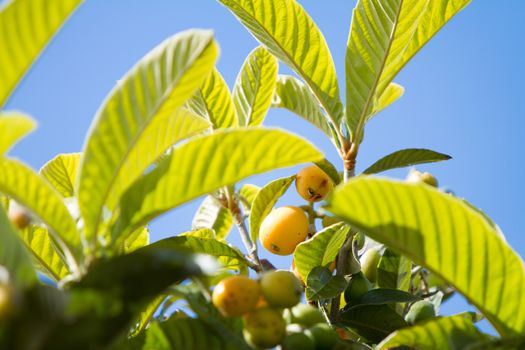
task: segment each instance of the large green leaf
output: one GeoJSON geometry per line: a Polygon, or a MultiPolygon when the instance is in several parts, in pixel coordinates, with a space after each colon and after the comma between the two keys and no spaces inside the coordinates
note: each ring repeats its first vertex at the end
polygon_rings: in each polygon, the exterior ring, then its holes
{"type": "Polygon", "coordinates": [[[47,163],[41,168],[40,173],[63,197],[67,198],[75,196],[75,184],[77,176],[78,165],[80,161],[81,153],[72,153],[68,154],[62,154],[58,155],[47,163]]]}
{"type": "Polygon", "coordinates": [[[384,288],[398,289],[408,291],[410,286],[411,273],[412,267],[412,262],[402,255],[397,254],[389,248],[387,248],[380,259],[377,268],[377,286],[384,288]]]}
{"type": "Polygon", "coordinates": [[[311,270],[318,266],[328,267],[335,259],[349,232],[349,227],[341,222],[330,226],[318,232],[310,239],[299,244],[295,250],[294,256],[295,266],[301,276],[305,281],[311,270]]]}
{"type": "Polygon", "coordinates": [[[319,103],[315,97],[306,85],[295,77],[286,75],[279,75],[277,82],[274,98],[272,102],[272,107],[277,108],[284,108],[294,113],[307,121],[325,133],[330,138],[332,137],[332,133],[328,119],[321,110],[319,103]]]}
{"type": "Polygon", "coordinates": [[[454,316],[435,318],[412,327],[396,331],[378,345],[377,350],[396,348],[399,346],[407,346],[416,348],[422,350],[436,350],[434,349],[447,350],[464,349],[470,344],[488,339],[488,336],[480,332],[473,324],[475,319],[468,317],[468,313],[454,316]]]}
{"type": "Polygon", "coordinates": [[[362,174],[374,174],[393,169],[426,163],[437,162],[451,159],[451,156],[426,149],[404,149],[392,153],[382,158],[366,169],[362,174]]]}
{"type": "Polygon", "coordinates": [[[51,38],[82,0],[62,0],[58,1],[36,0],[13,0],[0,5],[0,82],[0,109],[4,105],[7,99],[30,66],[44,48],[51,38]]]}
{"type": "Polygon", "coordinates": [[[53,244],[50,236],[48,230],[42,227],[32,225],[21,231],[20,236],[26,247],[31,252],[36,264],[37,268],[43,273],[55,281],[59,281],[70,273],[65,260],[63,258],[57,251],[53,244]]]}
{"type": "Polygon", "coordinates": [[[374,113],[374,107],[381,99],[385,100],[383,93],[391,94],[389,85],[393,79],[404,66],[455,14],[468,4],[470,0],[359,0],[353,12],[351,28],[348,40],[345,63],[346,69],[346,118],[355,142],[361,142],[364,125],[369,116],[374,113]]]}
{"type": "Polygon", "coordinates": [[[33,130],[36,126],[36,122],[31,118],[19,112],[4,112],[0,114],[0,156],[4,155],[17,141],[33,130]]]}
{"type": "Polygon", "coordinates": [[[214,129],[232,127],[238,124],[231,93],[224,79],[217,69],[213,69],[201,86],[187,103],[188,108],[209,121],[214,129]]]}
{"type": "Polygon", "coordinates": [[[236,270],[245,271],[248,263],[241,252],[235,248],[231,247],[227,244],[219,241],[213,238],[206,238],[187,235],[183,235],[160,240],[150,245],[151,248],[158,248],[180,250],[185,250],[194,253],[198,253],[207,254],[216,257],[223,264],[224,268],[231,270],[236,270]]]}
{"type": "Polygon", "coordinates": [[[394,83],[390,83],[386,89],[380,97],[380,98],[375,100],[372,112],[367,118],[367,122],[371,118],[376,114],[380,112],[384,109],[389,106],[403,96],[405,90],[401,85],[394,83]]]}
{"type": "Polygon", "coordinates": [[[266,47],[268,51],[292,68],[297,74],[303,78],[336,126],[338,126],[343,114],[335,68],[328,46],[320,30],[299,3],[294,0],[218,0],[224,5],[228,7],[258,41],[266,47]]]}
{"type": "Polygon", "coordinates": [[[136,182],[124,195],[121,202],[121,213],[113,231],[116,235],[123,230],[132,230],[159,215],[183,203],[202,195],[250,176],[278,168],[321,159],[323,154],[305,140],[294,135],[280,130],[257,128],[240,128],[232,130],[221,130],[209,135],[194,138],[177,148],[152,171],[136,182]]]}
{"type": "Polygon", "coordinates": [[[398,252],[405,255],[417,264],[425,267],[446,281],[478,308],[501,334],[511,334],[525,331],[525,270],[522,260],[502,238],[493,226],[484,217],[461,200],[425,185],[410,184],[366,177],[353,179],[346,185],[335,190],[329,202],[327,209],[349,223],[353,227],[398,252]]]}
{"type": "Polygon", "coordinates": [[[118,253],[123,254],[132,252],[140,248],[144,247],[148,245],[150,240],[150,236],[149,231],[147,227],[140,227],[125,238],[122,244],[118,253]]]}
{"type": "Polygon", "coordinates": [[[85,222],[85,235],[88,240],[94,239],[102,219],[103,207],[108,198],[114,203],[132,182],[147,169],[150,164],[161,155],[173,144],[206,128],[205,121],[183,109],[179,109],[201,84],[211,71],[218,51],[210,31],[192,30],[177,34],[163,42],[138,62],[114,89],[99,110],[86,142],[83,153],[78,188],[79,207],[85,222]]]}
{"type": "Polygon", "coordinates": [[[256,126],[262,124],[270,105],[274,95],[278,70],[278,63],[277,59],[262,47],[258,47],[249,54],[242,67],[237,78],[233,94],[234,102],[240,126],[256,126]]]}
{"type": "Polygon", "coordinates": [[[17,283],[21,285],[26,285],[35,283],[37,281],[36,274],[29,255],[26,249],[19,238],[18,238],[14,228],[9,221],[4,208],[0,207],[0,265],[7,269],[10,274],[10,277],[17,283]]]}
{"type": "Polygon", "coordinates": [[[196,230],[202,228],[214,229],[216,238],[221,239],[225,239],[231,230],[233,223],[233,219],[229,210],[221,206],[221,205],[213,196],[207,196],[197,210],[192,222],[192,229],[196,230]]]}
{"type": "Polygon", "coordinates": [[[287,190],[295,179],[295,175],[289,177],[277,179],[269,183],[259,190],[254,200],[250,213],[249,221],[250,223],[250,232],[253,243],[257,241],[259,234],[259,230],[263,220],[271,211],[277,201],[287,190]]]}
{"type": "Polygon", "coordinates": [[[80,239],[80,235],[77,230],[76,223],[70,214],[61,197],[48,183],[31,169],[20,162],[15,160],[0,158],[0,191],[6,194],[29,209],[43,221],[50,229],[50,233],[63,251],[68,259],[68,263],[75,263],[67,255],[69,251],[77,257],[82,255],[80,239]]]}

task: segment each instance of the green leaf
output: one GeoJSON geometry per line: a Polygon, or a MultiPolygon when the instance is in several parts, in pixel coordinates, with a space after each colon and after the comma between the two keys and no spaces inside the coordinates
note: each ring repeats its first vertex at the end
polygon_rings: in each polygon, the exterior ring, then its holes
{"type": "Polygon", "coordinates": [[[484,340],[469,344],[464,350],[510,350],[523,349],[525,346],[525,335],[519,335],[517,336],[507,337],[503,338],[495,339],[484,340]]]}
{"type": "Polygon", "coordinates": [[[521,307],[525,302],[525,268],[522,260],[502,238],[496,230],[484,217],[461,200],[425,185],[410,184],[366,177],[361,177],[351,181],[343,187],[336,189],[333,193],[327,209],[350,224],[355,229],[403,254],[418,264],[426,268],[449,283],[471,303],[479,309],[502,335],[525,332],[525,308],[521,307]]]}
{"type": "Polygon", "coordinates": [[[195,230],[202,228],[207,228],[215,230],[215,235],[217,239],[224,239],[228,236],[233,224],[233,219],[229,210],[221,206],[221,205],[213,196],[207,196],[197,210],[192,223],[192,229],[195,230]]]}
{"type": "Polygon", "coordinates": [[[327,267],[318,266],[310,271],[307,278],[305,294],[307,300],[310,301],[325,299],[331,299],[340,295],[346,288],[348,283],[343,276],[333,276],[331,271],[327,267]]]}
{"type": "Polygon", "coordinates": [[[372,342],[376,343],[382,340],[394,331],[408,326],[404,319],[393,309],[387,305],[363,305],[345,310],[340,314],[340,322],[344,325],[351,328],[360,335],[372,342]]]}
{"type": "Polygon", "coordinates": [[[114,228],[115,234],[123,230],[130,231],[159,215],[183,203],[227,185],[232,184],[249,176],[262,173],[273,169],[321,159],[323,155],[306,141],[292,134],[279,130],[256,128],[240,128],[233,130],[221,130],[209,135],[193,138],[186,143],[173,149],[172,153],[153,170],[138,181],[126,192],[121,201],[121,214],[114,228]]]}
{"type": "Polygon", "coordinates": [[[286,75],[279,75],[277,81],[275,93],[272,103],[272,108],[284,108],[304,119],[325,133],[330,138],[332,138],[332,131],[328,119],[322,111],[318,101],[306,85],[295,77],[286,75]]]}
{"type": "Polygon", "coordinates": [[[474,342],[485,340],[489,337],[481,333],[473,324],[473,320],[463,314],[461,315],[435,318],[408,328],[397,331],[391,335],[378,345],[377,350],[389,349],[404,345],[405,346],[415,347],[421,350],[428,350],[441,349],[445,350],[464,349],[474,342]]]}
{"type": "Polygon", "coordinates": [[[214,230],[206,228],[201,229],[189,231],[182,233],[179,234],[179,236],[189,236],[205,238],[211,238],[216,239],[216,235],[214,230]]]}
{"type": "Polygon", "coordinates": [[[397,74],[408,62],[453,16],[468,4],[470,0],[444,0],[438,1],[422,0],[359,0],[353,12],[351,28],[348,40],[345,63],[346,69],[346,118],[354,141],[361,143],[364,125],[374,111],[374,107],[391,99],[393,88],[389,85],[397,74]]]}
{"type": "MultiPolygon", "coordinates": [[[[33,119],[19,112],[0,112],[0,156],[2,156],[18,141],[34,129],[37,125],[33,119]]],[[[0,12],[0,18],[2,16],[0,12]]]]}
{"type": "Polygon", "coordinates": [[[75,264],[74,259],[66,254],[70,252],[78,258],[82,255],[80,237],[74,220],[69,212],[60,195],[42,178],[31,169],[22,163],[15,160],[0,158],[0,191],[14,199],[22,205],[26,207],[42,220],[50,229],[50,233],[68,259],[68,264],[75,264]]]}
{"type": "Polygon", "coordinates": [[[367,118],[367,121],[372,118],[372,117],[386,108],[403,96],[405,89],[401,85],[394,83],[390,83],[386,89],[380,97],[380,98],[375,100],[372,112],[367,118]]]}
{"type": "Polygon", "coordinates": [[[130,253],[140,248],[144,247],[148,245],[150,240],[150,236],[149,231],[147,227],[140,227],[129,235],[124,241],[120,252],[117,253],[121,254],[130,253]]]}
{"type": "Polygon", "coordinates": [[[2,25],[0,29],[0,82],[0,109],[3,107],[10,95],[34,61],[57,31],[81,1],[76,0],[47,1],[43,0],[14,0],[0,5],[0,21],[2,25]]]}
{"type": "Polygon", "coordinates": [[[395,289],[377,288],[369,291],[356,300],[353,300],[351,304],[348,304],[347,310],[361,305],[381,305],[397,303],[401,303],[412,302],[417,301],[422,299],[405,291],[395,289]]]}
{"type": "Polygon", "coordinates": [[[388,247],[384,252],[379,262],[377,272],[377,282],[378,286],[383,288],[398,289],[408,291],[410,286],[411,270],[412,262],[405,257],[394,252],[388,247]]]}
{"type": "Polygon", "coordinates": [[[362,174],[376,174],[388,170],[426,163],[443,161],[451,159],[451,156],[426,149],[403,149],[390,154],[382,158],[366,169],[362,174]]]}
{"type": "Polygon", "coordinates": [[[302,77],[336,126],[338,126],[343,114],[335,68],[330,51],[322,34],[314,22],[302,7],[294,0],[218,0],[224,5],[229,8],[258,41],[266,47],[268,51],[286,64],[302,77]]]}
{"type": "Polygon", "coordinates": [[[77,176],[77,172],[81,154],[79,153],[70,153],[68,154],[60,154],[48,162],[41,168],[40,173],[64,198],[72,197],[75,196],[75,184],[77,176]]]}
{"type": "Polygon", "coordinates": [[[31,252],[36,264],[38,270],[52,279],[57,282],[62,279],[70,273],[66,262],[62,256],[57,252],[50,235],[46,228],[32,225],[20,232],[20,237],[24,243],[27,249],[31,252]]]}
{"type": "Polygon", "coordinates": [[[253,242],[256,242],[259,236],[260,227],[264,219],[271,211],[278,200],[288,189],[297,176],[294,175],[289,177],[277,179],[269,183],[259,190],[253,202],[252,208],[250,212],[249,223],[250,221],[250,234],[253,242]]]}
{"type": "Polygon", "coordinates": [[[250,211],[253,205],[254,200],[260,189],[260,187],[252,184],[243,184],[238,193],[240,198],[246,210],[250,211]]]}
{"type": "Polygon", "coordinates": [[[84,147],[78,189],[79,208],[85,222],[85,234],[87,240],[93,240],[101,223],[104,205],[110,197],[112,204],[116,203],[120,196],[133,181],[145,171],[152,162],[160,156],[173,144],[206,129],[208,125],[204,120],[183,109],[179,109],[200,85],[210,72],[217,57],[217,47],[210,31],[191,30],[177,34],[163,42],[138,62],[114,89],[99,110],[84,147]]]}
{"type": "Polygon", "coordinates": [[[145,309],[141,312],[135,327],[132,332],[132,336],[136,336],[142,332],[150,323],[155,313],[160,306],[166,298],[166,295],[161,295],[153,300],[145,309]]]}
{"type": "Polygon", "coordinates": [[[299,244],[295,250],[294,257],[295,265],[303,280],[306,280],[312,270],[316,267],[321,266],[328,267],[335,259],[349,232],[349,227],[343,223],[337,223],[326,228],[318,232],[310,239],[299,244]]]}
{"type": "Polygon", "coordinates": [[[332,163],[330,162],[326,159],[326,158],[322,160],[314,163],[320,168],[331,178],[335,185],[336,185],[340,184],[342,180],[340,175],[338,171],[332,163]]]}
{"type": "Polygon", "coordinates": [[[278,70],[278,60],[262,47],[258,47],[249,54],[242,67],[237,78],[233,93],[233,98],[235,107],[239,121],[239,125],[244,126],[256,126],[262,124],[270,105],[274,95],[278,70]]]}
{"type": "Polygon", "coordinates": [[[213,69],[202,85],[187,103],[188,108],[197,114],[205,118],[210,122],[213,129],[226,128],[235,126],[238,124],[233,102],[229,88],[221,75],[217,69],[213,69]]]}
{"type": "Polygon", "coordinates": [[[18,284],[23,285],[29,285],[37,282],[37,278],[30,257],[26,249],[17,235],[14,228],[9,221],[4,208],[0,207],[0,232],[2,233],[0,236],[0,265],[6,268],[9,273],[11,278],[18,284]]]}
{"type": "Polygon", "coordinates": [[[183,236],[170,237],[156,242],[147,247],[154,249],[160,248],[165,249],[171,249],[181,251],[188,251],[194,253],[198,253],[207,254],[217,258],[226,269],[233,270],[245,271],[247,266],[247,262],[243,255],[239,250],[217,240],[212,238],[207,238],[183,235],[183,236]]]}

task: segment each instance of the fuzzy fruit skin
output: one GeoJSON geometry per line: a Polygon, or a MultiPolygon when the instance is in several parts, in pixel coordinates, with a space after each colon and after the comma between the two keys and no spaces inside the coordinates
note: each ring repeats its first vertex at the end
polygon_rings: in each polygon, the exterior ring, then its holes
{"type": "Polygon", "coordinates": [[[297,245],[305,240],[308,234],[308,220],[303,210],[293,206],[285,206],[274,209],[262,222],[260,230],[260,240],[263,246],[269,251],[278,255],[289,255],[293,253],[297,245]]]}
{"type": "Polygon", "coordinates": [[[314,339],[315,343],[315,348],[319,350],[328,350],[332,348],[338,341],[339,337],[336,331],[326,323],[318,323],[305,331],[305,334],[314,339]]]}
{"type": "Polygon", "coordinates": [[[277,310],[270,308],[261,308],[249,313],[245,315],[244,320],[245,321],[243,333],[247,342],[255,347],[264,348],[270,348],[274,347],[282,342],[286,335],[286,324],[281,313],[277,310]]]}
{"type": "Polygon", "coordinates": [[[294,324],[298,324],[304,327],[310,327],[318,323],[323,323],[325,320],[320,310],[313,306],[305,304],[299,304],[291,309],[285,311],[285,317],[289,323],[294,324]]]}
{"type": "Polygon", "coordinates": [[[413,171],[410,171],[407,177],[407,182],[416,183],[424,183],[433,187],[438,187],[438,180],[431,174],[427,172],[422,173],[416,170],[411,170],[413,171]]]}
{"type": "Polygon", "coordinates": [[[287,336],[283,341],[281,345],[280,349],[285,350],[315,350],[316,348],[314,340],[308,336],[302,333],[294,333],[287,336]]]}
{"type": "Polygon", "coordinates": [[[381,256],[378,250],[374,248],[371,248],[364,253],[360,258],[362,271],[365,276],[370,282],[375,283],[377,279],[377,274],[378,266],[381,256]]]}
{"type": "Polygon", "coordinates": [[[361,272],[360,273],[353,275],[351,279],[350,283],[344,293],[344,298],[346,303],[350,303],[355,300],[358,299],[367,292],[369,291],[370,287],[370,283],[364,276],[361,272]]]}
{"type": "Polygon", "coordinates": [[[406,314],[405,319],[409,325],[413,325],[422,321],[432,318],[436,316],[434,305],[430,302],[426,300],[422,300],[414,303],[410,308],[409,312],[406,314]]]}
{"type": "Polygon", "coordinates": [[[322,170],[314,165],[305,168],[298,172],[295,182],[296,184],[296,189],[299,195],[304,199],[310,202],[317,202],[325,198],[329,192],[333,189],[333,183],[330,177],[322,170]]]}
{"type": "Polygon", "coordinates": [[[276,270],[272,271],[266,272],[261,275],[260,280],[261,292],[267,302],[270,306],[281,308],[288,308],[297,305],[300,301],[303,289],[299,280],[294,275],[292,272],[284,270],[276,270]]]}
{"type": "Polygon", "coordinates": [[[242,316],[242,315],[255,309],[260,297],[260,287],[257,281],[252,280],[245,276],[234,276],[222,280],[215,288],[212,295],[212,302],[224,316],[229,317],[242,316]]]}

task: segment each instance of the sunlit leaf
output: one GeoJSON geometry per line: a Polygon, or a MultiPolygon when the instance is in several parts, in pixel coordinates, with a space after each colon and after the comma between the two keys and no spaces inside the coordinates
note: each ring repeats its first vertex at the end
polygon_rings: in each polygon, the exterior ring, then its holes
{"type": "MultiPolygon", "coordinates": [[[[19,112],[0,112],[0,156],[4,155],[14,144],[30,132],[36,127],[36,122],[31,118],[19,112]]],[[[0,12],[0,18],[2,16],[0,12]]]]}
{"type": "Polygon", "coordinates": [[[75,184],[77,176],[77,172],[81,154],[79,153],[71,153],[69,154],[61,154],[52,159],[41,168],[40,173],[64,198],[75,196],[75,184]]]}
{"type": "Polygon", "coordinates": [[[259,234],[259,230],[263,220],[271,211],[277,201],[288,189],[295,179],[295,175],[292,176],[275,180],[269,183],[259,190],[254,200],[250,214],[249,220],[250,224],[250,233],[253,242],[257,241],[259,234]]]}
{"type": "Polygon", "coordinates": [[[338,185],[341,181],[342,180],[340,175],[337,169],[333,164],[326,159],[322,160],[314,163],[321,169],[333,180],[334,184],[338,185]]]}
{"type": "Polygon", "coordinates": [[[218,0],[224,5],[229,8],[259,42],[265,46],[267,50],[293,69],[297,74],[303,78],[334,123],[337,126],[342,117],[342,104],[340,100],[338,83],[334,64],[327,44],[320,30],[299,3],[294,0],[218,0]]]}
{"type": "Polygon", "coordinates": [[[327,209],[373,239],[408,257],[417,264],[425,267],[450,284],[470,302],[477,307],[501,334],[513,334],[525,331],[525,293],[525,268],[522,260],[500,236],[492,225],[479,213],[459,199],[426,185],[410,184],[366,177],[360,177],[335,190],[329,202],[327,209]]]}
{"type": "Polygon", "coordinates": [[[211,71],[215,62],[218,50],[210,31],[190,30],[173,36],[162,43],[144,57],[130,70],[113,90],[98,112],[87,139],[83,154],[78,189],[79,207],[85,222],[85,231],[86,239],[93,240],[101,222],[104,203],[110,198],[112,204],[116,203],[123,191],[173,144],[208,127],[206,122],[192,113],[180,108],[201,84],[211,71]]]}
{"type": "Polygon", "coordinates": [[[362,174],[376,174],[388,170],[404,167],[420,164],[443,161],[451,159],[451,156],[426,149],[404,149],[392,153],[382,158],[366,169],[362,174]]]}
{"type": "Polygon", "coordinates": [[[397,74],[420,49],[459,11],[468,4],[470,0],[443,0],[439,1],[425,0],[359,0],[353,12],[351,28],[348,40],[345,63],[346,69],[346,117],[354,141],[361,142],[364,124],[377,106],[389,101],[397,94],[390,83],[397,74]]]}
{"type": "Polygon", "coordinates": [[[260,187],[252,184],[244,184],[239,190],[238,194],[246,210],[250,211],[251,209],[256,196],[260,189],[260,187]]]}
{"type": "Polygon", "coordinates": [[[233,219],[229,210],[221,206],[221,205],[216,199],[211,196],[207,196],[197,210],[192,222],[192,229],[196,230],[202,228],[207,228],[215,230],[215,235],[217,239],[223,239],[227,237],[233,224],[233,219]]]}
{"type": "Polygon", "coordinates": [[[28,69],[63,23],[82,0],[62,0],[58,1],[36,0],[13,0],[0,5],[0,83],[0,110],[28,69]]]}
{"type": "Polygon", "coordinates": [[[150,242],[150,236],[149,231],[147,227],[140,227],[129,235],[125,239],[120,249],[119,253],[121,254],[130,253],[140,248],[147,246],[150,242]]]}
{"type": "Polygon", "coordinates": [[[236,126],[238,123],[231,94],[226,82],[217,69],[213,69],[201,86],[187,103],[188,108],[197,114],[207,119],[211,124],[214,129],[224,128],[236,126]]]}
{"type": "Polygon", "coordinates": [[[172,153],[153,170],[138,181],[126,192],[121,202],[121,214],[114,228],[114,234],[118,234],[123,230],[130,231],[155,217],[183,203],[202,195],[250,176],[278,168],[321,159],[323,155],[308,142],[292,134],[280,130],[256,128],[240,128],[232,130],[221,130],[209,135],[193,138],[186,143],[174,149],[172,153]]]}
{"type": "Polygon", "coordinates": [[[17,235],[14,228],[9,221],[4,209],[0,207],[0,230],[2,234],[0,236],[0,265],[4,267],[10,273],[10,277],[17,283],[21,285],[27,285],[35,283],[37,281],[36,274],[31,261],[30,255],[17,235]]]}
{"type": "Polygon", "coordinates": [[[31,252],[36,264],[37,268],[43,273],[55,281],[59,281],[70,273],[65,260],[57,251],[52,242],[49,232],[45,228],[37,226],[30,226],[20,232],[20,236],[26,247],[31,252]]]}
{"type": "Polygon", "coordinates": [[[295,266],[301,276],[305,281],[311,270],[318,266],[328,267],[335,259],[349,232],[349,227],[342,223],[338,223],[330,226],[318,232],[310,239],[299,244],[295,250],[294,256],[295,266]]]}
{"type": "Polygon", "coordinates": [[[274,98],[272,103],[272,107],[277,108],[283,108],[288,110],[304,119],[325,133],[330,139],[332,136],[332,132],[327,118],[322,111],[318,101],[306,85],[295,77],[286,75],[279,75],[278,78],[274,98]]]}
{"type": "Polygon", "coordinates": [[[234,102],[240,126],[256,126],[262,124],[270,105],[274,95],[278,70],[278,63],[277,59],[262,47],[258,47],[249,54],[242,67],[237,78],[233,94],[234,102]]]}
{"type": "Polygon", "coordinates": [[[461,315],[435,318],[408,328],[396,331],[378,345],[377,349],[391,349],[400,346],[407,346],[414,347],[421,350],[430,350],[441,349],[445,350],[466,349],[468,345],[478,341],[487,340],[489,337],[478,330],[473,324],[473,319],[469,318],[465,313],[461,315]]]}
{"type": "Polygon", "coordinates": [[[318,266],[311,270],[306,280],[306,288],[305,293],[306,299],[310,301],[326,299],[330,299],[338,296],[347,288],[348,283],[343,276],[333,276],[331,271],[327,268],[318,266]]]}
{"type": "MultiPolygon", "coordinates": [[[[56,242],[65,245],[60,247],[67,254],[68,250],[78,257],[82,255],[81,249],[80,236],[77,230],[76,224],[64,203],[60,195],[42,178],[31,169],[19,161],[0,158],[0,191],[11,197],[30,210],[44,222],[50,229],[50,233],[56,242]]],[[[74,262],[68,259],[68,263],[74,262]]]]}
{"type": "Polygon", "coordinates": [[[371,114],[367,118],[367,122],[371,118],[376,114],[380,112],[389,106],[403,96],[405,89],[401,85],[394,83],[390,83],[382,94],[379,99],[374,100],[374,105],[371,114]]]}

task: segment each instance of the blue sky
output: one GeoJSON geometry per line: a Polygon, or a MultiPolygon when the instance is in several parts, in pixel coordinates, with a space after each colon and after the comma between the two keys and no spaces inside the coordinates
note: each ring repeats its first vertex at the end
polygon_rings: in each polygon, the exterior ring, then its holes
{"type": "MultiPolygon", "coordinates": [[[[525,193],[523,173],[525,118],[524,90],[522,86],[525,76],[523,39],[525,32],[522,15],[525,10],[525,1],[500,1],[476,0],[456,17],[411,62],[395,80],[406,88],[405,96],[367,125],[365,138],[358,161],[358,170],[362,170],[377,159],[395,150],[410,147],[430,148],[454,156],[449,162],[418,167],[436,174],[442,185],[450,188],[482,209],[500,225],[509,242],[521,255],[525,257],[525,241],[522,224],[525,193]]],[[[13,95],[5,108],[26,111],[38,120],[40,128],[12,150],[11,154],[37,168],[59,153],[80,151],[88,128],[98,107],[117,80],[142,56],[170,35],[189,28],[212,28],[222,49],[218,67],[231,87],[245,56],[258,44],[227,10],[213,0],[176,1],[162,0],[147,1],[131,0],[87,0],[58,35],[13,95]]],[[[354,1],[342,0],[300,1],[323,31],[332,52],[341,84],[344,84],[344,61],[345,45],[354,1]]],[[[337,154],[323,134],[300,119],[284,111],[271,110],[267,118],[266,125],[282,127],[309,138],[335,163],[339,164],[337,154]]],[[[189,229],[194,211],[199,201],[194,201],[156,220],[152,225],[152,241],[189,229]]],[[[247,180],[262,185],[275,178],[293,174],[298,168],[277,171],[247,180]]],[[[443,313],[457,312],[467,307],[462,300],[456,298],[444,307],[443,313]]],[[[294,191],[290,191],[279,204],[301,204],[294,191]]],[[[281,267],[289,267],[290,258],[277,258],[264,254],[281,267]]],[[[389,176],[402,178],[407,171],[390,171],[389,176]]],[[[233,243],[241,244],[234,229],[231,234],[233,243]]],[[[289,71],[281,64],[281,72],[289,71]]]]}

